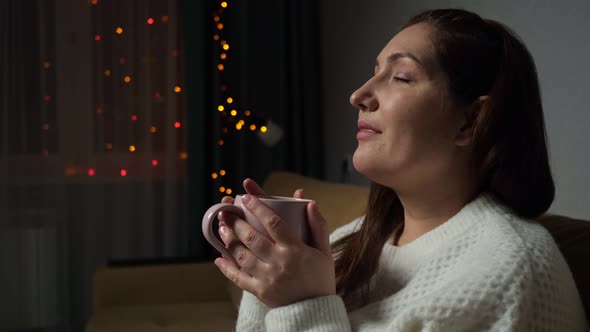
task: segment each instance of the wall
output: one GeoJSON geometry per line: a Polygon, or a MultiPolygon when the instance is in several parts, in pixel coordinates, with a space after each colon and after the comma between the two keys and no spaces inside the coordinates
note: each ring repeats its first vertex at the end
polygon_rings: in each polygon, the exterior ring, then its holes
{"type": "MultiPolygon", "coordinates": [[[[586,127],[590,122],[590,107],[586,101],[589,93],[590,67],[590,21],[586,18],[590,11],[590,3],[586,0],[550,1],[511,1],[507,0],[483,1],[397,1],[375,0],[356,1],[348,0],[323,0],[322,5],[323,27],[323,76],[325,99],[325,109],[326,175],[331,180],[341,180],[342,161],[356,149],[356,125],[357,113],[348,102],[349,95],[372,74],[375,57],[386,43],[397,31],[399,26],[412,15],[424,9],[455,7],[471,10],[485,17],[498,20],[508,25],[522,37],[535,59],[540,77],[552,166],[556,183],[556,199],[550,211],[590,219],[590,205],[587,198],[590,193],[590,176],[587,170],[590,160],[590,131],[586,127]]],[[[368,183],[360,174],[353,174],[348,180],[355,183],[368,183]]]]}

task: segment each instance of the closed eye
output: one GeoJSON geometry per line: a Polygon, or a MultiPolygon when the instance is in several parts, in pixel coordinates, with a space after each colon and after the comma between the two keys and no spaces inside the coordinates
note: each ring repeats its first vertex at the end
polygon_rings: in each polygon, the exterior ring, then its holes
{"type": "Polygon", "coordinates": [[[403,83],[410,83],[411,81],[411,80],[401,77],[394,77],[395,80],[403,83]]]}

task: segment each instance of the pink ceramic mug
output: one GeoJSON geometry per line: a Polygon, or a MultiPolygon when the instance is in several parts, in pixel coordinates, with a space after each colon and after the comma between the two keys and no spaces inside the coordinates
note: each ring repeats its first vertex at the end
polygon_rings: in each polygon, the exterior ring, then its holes
{"type": "MultiPolygon", "coordinates": [[[[207,241],[228,259],[232,261],[237,266],[239,266],[223,243],[217,239],[213,231],[213,222],[221,211],[225,211],[236,215],[248,222],[251,226],[259,232],[270,238],[264,226],[260,224],[255,216],[247,209],[243,207],[242,200],[243,195],[236,195],[234,204],[224,203],[215,204],[207,210],[202,219],[202,230],[207,241]]],[[[301,238],[303,242],[308,243],[308,236],[309,236],[306,207],[311,200],[288,197],[276,196],[256,196],[260,200],[284,220],[291,228],[296,237],[301,238]]]]}

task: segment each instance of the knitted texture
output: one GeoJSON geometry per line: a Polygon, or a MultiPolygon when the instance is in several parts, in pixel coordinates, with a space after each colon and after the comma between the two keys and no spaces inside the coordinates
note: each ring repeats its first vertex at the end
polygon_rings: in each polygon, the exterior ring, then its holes
{"type": "MultiPolygon", "coordinates": [[[[585,331],[588,327],[578,292],[567,264],[549,233],[538,223],[517,217],[507,208],[498,203],[489,195],[483,194],[442,225],[401,247],[385,244],[381,255],[378,270],[372,278],[368,304],[353,300],[347,308],[339,295],[310,299],[270,310],[246,291],[240,307],[237,325],[237,331],[470,331],[585,331]]],[[[330,239],[334,241],[357,229],[362,222],[360,218],[334,231],[330,239]]]]}

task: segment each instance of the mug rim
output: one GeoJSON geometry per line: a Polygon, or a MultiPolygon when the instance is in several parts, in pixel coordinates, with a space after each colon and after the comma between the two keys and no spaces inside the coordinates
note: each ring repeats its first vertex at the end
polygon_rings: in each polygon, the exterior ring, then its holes
{"type": "MultiPolygon", "coordinates": [[[[287,201],[291,202],[308,203],[314,201],[310,199],[300,198],[290,197],[286,196],[272,195],[258,196],[260,195],[251,195],[263,201],[287,201]]],[[[242,197],[246,195],[247,194],[239,194],[241,195],[236,195],[236,197],[238,196],[242,197]]]]}

